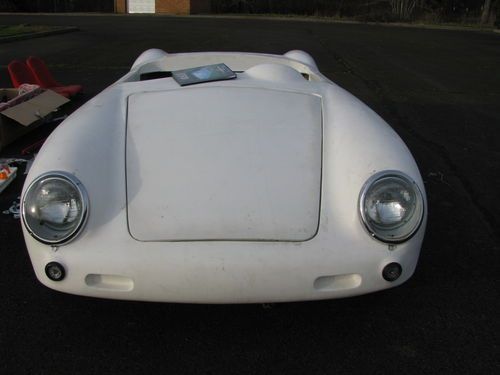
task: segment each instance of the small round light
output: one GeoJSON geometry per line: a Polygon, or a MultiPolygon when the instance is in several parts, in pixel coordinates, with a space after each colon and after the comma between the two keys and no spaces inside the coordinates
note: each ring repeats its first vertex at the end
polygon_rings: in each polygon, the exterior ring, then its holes
{"type": "Polygon", "coordinates": [[[395,262],[393,262],[385,266],[382,272],[382,275],[385,280],[391,282],[395,281],[401,276],[402,272],[402,268],[400,264],[395,262]]]}
{"type": "Polygon", "coordinates": [[[35,179],[26,190],[22,203],[22,215],[24,224],[32,236],[44,243],[51,244],[60,244],[68,241],[78,234],[86,219],[88,208],[88,198],[83,186],[77,178],[65,172],[50,172],[35,179]]]}
{"type": "Polygon", "coordinates": [[[56,262],[51,262],[46,265],[45,270],[47,277],[53,281],[60,281],[64,279],[65,275],[65,271],[64,267],[60,264],[56,262]]]}
{"type": "Polygon", "coordinates": [[[360,212],[362,220],[368,230],[372,236],[385,242],[395,243],[402,242],[410,238],[418,229],[422,221],[424,212],[424,202],[422,194],[416,183],[408,177],[400,172],[390,171],[386,171],[373,176],[368,181],[363,188],[360,197],[360,212]]]}

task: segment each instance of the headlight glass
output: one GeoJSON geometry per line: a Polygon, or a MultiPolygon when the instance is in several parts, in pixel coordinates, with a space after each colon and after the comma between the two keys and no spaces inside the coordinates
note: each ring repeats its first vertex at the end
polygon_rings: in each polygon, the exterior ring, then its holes
{"type": "Polygon", "coordinates": [[[424,210],[424,203],[422,194],[416,183],[407,176],[400,172],[387,171],[378,174],[369,179],[362,190],[360,198],[360,211],[362,219],[367,229],[371,235],[385,242],[391,242],[393,243],[402,242],[410,238],[418,229],[422,221],[424,210]]]}
{"type": "Polygon", "coordinates": [[[39,177],[31,183],[25,193],[22,204],[22,214],[24,223],[28,230],[35,238],[44,243],[53,244],[60,244],[68,241],[75,237],[83,226],[88,212],[88,198],[83,186],[77,178],[65,172],[50,172],[39,177]]]}

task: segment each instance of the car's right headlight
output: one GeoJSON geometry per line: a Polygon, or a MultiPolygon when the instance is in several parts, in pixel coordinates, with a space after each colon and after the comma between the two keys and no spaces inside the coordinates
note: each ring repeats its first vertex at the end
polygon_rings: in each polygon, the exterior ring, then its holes
{"type": "Polygon", "coordinates": [[[393,243],[399,243],[408,240],[419,228],[424,216],[424,201],[422,193],[416,183],[410,178],[401,172],[395,171],[383,171],[371,177],[366,183],[361,191],[359,204],[360,208],[360,214],[363,222],[369,233],[374,237],[384,242],[393,243]]]}
{"type": "Polygon", "coordinates": [[[35,179],[28,187],[23,197],[22,204],[22,218],[27,229],[34,238],[46,244],[61,244],[70,241],[80,232],[87,218],[89,202],[87,193],[79,180],[74,176],[65,172],[48,172],[35,179]]]}

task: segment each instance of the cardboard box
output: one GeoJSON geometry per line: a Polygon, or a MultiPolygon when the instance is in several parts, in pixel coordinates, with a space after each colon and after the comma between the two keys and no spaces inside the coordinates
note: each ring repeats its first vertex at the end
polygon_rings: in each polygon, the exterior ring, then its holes
{"type": "MultiPolygon", "coordinates": [[[[0,150],[8,144],[34,129],[48,120],[54,111],[59,107],[70,100],[50,90],[46,90],[37,95],[19,103],[0,112],[0,150]]],[[[18,89],[0,89],[0,98],[12,99],[18,96],[18,89]]]]}

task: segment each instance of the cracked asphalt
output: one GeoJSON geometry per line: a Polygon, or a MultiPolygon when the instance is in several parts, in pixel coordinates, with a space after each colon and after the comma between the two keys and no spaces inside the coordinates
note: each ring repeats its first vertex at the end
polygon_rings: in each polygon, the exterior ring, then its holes
{"type": "MultiPolygon", "coordinates": [[[[350,299],[273,305],[188,305],[141,303],[102,300],[66,295],[47,289],[36,281],[23,241],[19,222],[6,215],[0,215],[0,294],[0,374],[176,373],[181,374],[306,374],[390,374],[395,373],[490,374],[499,372],[498,276],[500,227],[498,189],[500,182],[500,35],[492,33],[327,23],[243,19],[134,16],[55,16],[0,15],[0,25],[25,23],[79,27],[79,32],[0,44],[0,87],[11,87],[6,68],[9,61],[35,55],[44,59],[60,82],[84,84],[86,95],[66,110],[71,111],[124,74],[142,51],[155,47],[171,52],[208,51],[251,51],[280,54],[292,49],[303,49],[315,57],[321,72],[368,104],[398,132],[413,153],[426,184],[429,206],[429,218],[420,261],[414,276],[400,288],[350,299]]],[[[39,130],[0,152],[0,157],[17,157],[23,147],[46,136],[54,126],[39,130]]],[[[23,178],[19,177],[0,197],[0,213],[19,195],[23,178]]]]}

